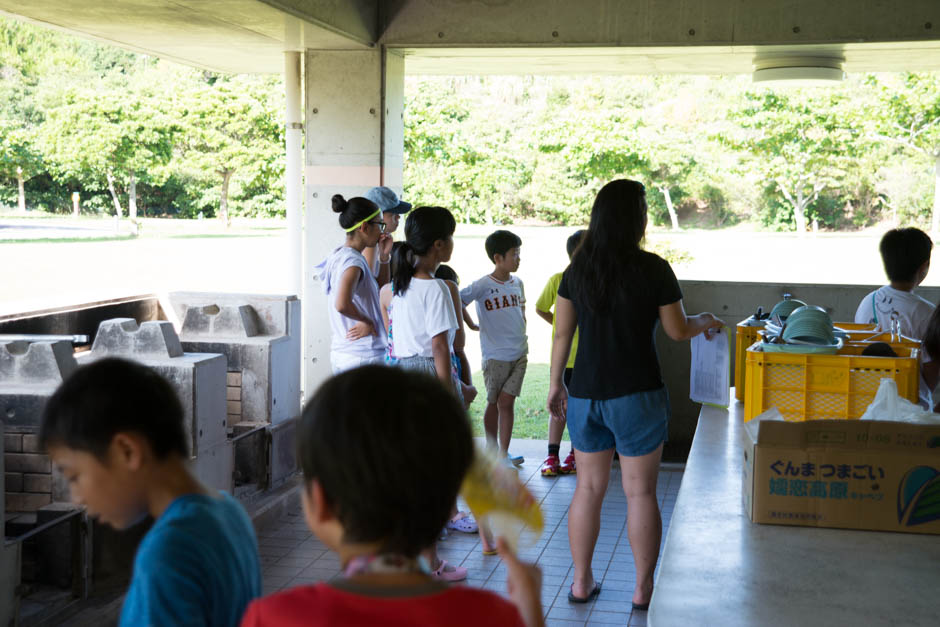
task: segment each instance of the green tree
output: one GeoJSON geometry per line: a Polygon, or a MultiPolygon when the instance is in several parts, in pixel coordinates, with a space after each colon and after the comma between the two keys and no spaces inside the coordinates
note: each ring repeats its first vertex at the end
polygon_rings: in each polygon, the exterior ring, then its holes
{"type": "Polygon", "coordinates": [[[853,131],[838,114],[839,93],[809,88],[808,90],[747,92],[738,108],[732,111],[730,118],[736,125],[726,129],[720,138],[733,148],[749,150],[752,154],[765,182],[779,193],[792,215],[797,233],[802,236],[807,230],[807,212],[819,198],[824,189],[839,189],[854,150],[851,146],[854,138],[853,131]]]}
{"type": "Polygon", "coordinates": [[[933,206],[931,213],[931,232],[937,234],[940,230],[940,82],[936,75],[927,73],[905,73],[897,75],[881,75],[876,83],[880,99],[880,114],[876,119],[878,127],[876,137],[892,144],[911,155],[932,165],[934,174],[933,206]]]}
{"type": "Polygon", "coordinates": [[[230,198],[234,180],[239,188],[252,185],[266,189],[277,185],[283,173],[283,150],[282,91],[270,77],[204,75],[186,92],[179,93],[174,105],[178,117],[185,126],[178,143],[179,168],[189,179],[203,182],[205,198],[213,194],[217,200],[218,215],[227,226],[230,222],[230,198]]]}

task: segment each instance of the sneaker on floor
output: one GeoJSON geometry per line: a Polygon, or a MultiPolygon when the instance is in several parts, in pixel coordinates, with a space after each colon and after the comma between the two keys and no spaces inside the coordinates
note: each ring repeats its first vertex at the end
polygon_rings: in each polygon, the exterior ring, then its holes
{"type": "Polygon", "coordinates": [[[573,451],[568,455],[560,466],[560,470],[561,474],[576,474],[576,464],[575,455],[573,451]]]}
{"type": "Polygon", "coordinates": [[[554,455],[549,455],[542,464],[541,471],[541,475],[544,477],[552,477],[557,476],[562,473],[561,465],[558,456],[554,455]]]}
{"type": "Polygon", "coordinates": [[[516,466],[521,466],[524,462],[524,457],[520,455],[516,455],[508,454],[508,458],[511,463],[516,466]]]}

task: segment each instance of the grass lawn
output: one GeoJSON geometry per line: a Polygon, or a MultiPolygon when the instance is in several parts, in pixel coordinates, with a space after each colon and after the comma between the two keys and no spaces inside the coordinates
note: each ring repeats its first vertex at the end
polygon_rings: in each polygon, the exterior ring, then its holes
{"type": "MultiPolygon", "coordinates": [[[[540,439],[547,439],[549,415],[545,407],[549,385],[549,372],[550,368],[548,364],[534,364],[530,363],[527,368],[521,396],[516,400],[513,438],[540,439]]],[[[483,436],[483,415],[486,405],[486,399],[482,371],[477,371],[472,376],[479,393],[469,410],[475,436],[483,436]]],[[[567,429],[562,439],[568,440],[567,429]]]]}

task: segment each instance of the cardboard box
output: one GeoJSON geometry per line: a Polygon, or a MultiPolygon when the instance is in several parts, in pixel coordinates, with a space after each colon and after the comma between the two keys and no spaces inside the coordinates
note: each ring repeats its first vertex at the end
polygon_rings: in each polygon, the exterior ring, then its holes
{"type": "Polygon", "coordinates": [[[802,422],[761,421],[756,442],[749,429],[745,428],[743,488],[744,507],[751,521],[760,523],[940,534],[940,426],[878,421],[817,421],[802,422]]]}

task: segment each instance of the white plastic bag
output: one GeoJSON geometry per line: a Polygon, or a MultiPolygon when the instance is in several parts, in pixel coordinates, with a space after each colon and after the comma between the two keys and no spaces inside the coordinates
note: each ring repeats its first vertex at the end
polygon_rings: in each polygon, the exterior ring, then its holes
{"type": "Polygon", "coordinates": [[[935,414],[908,400],[899,396],[897,385],[893,379],[883,378],[873,401],[862,416],[860,420],[874,420],[893,421],[920,424],[940,424],[940,414],[935,414]]]}
{"type": "Polygon", "coordinates": [[[744,423],[744,427],[751,439],[756,442],[758,438],[760,423],[763,421],[773,420],[774,421],[785,421],[785,419],[778,409],[774,406],[750,420],[750,421],[744,423]]]}

